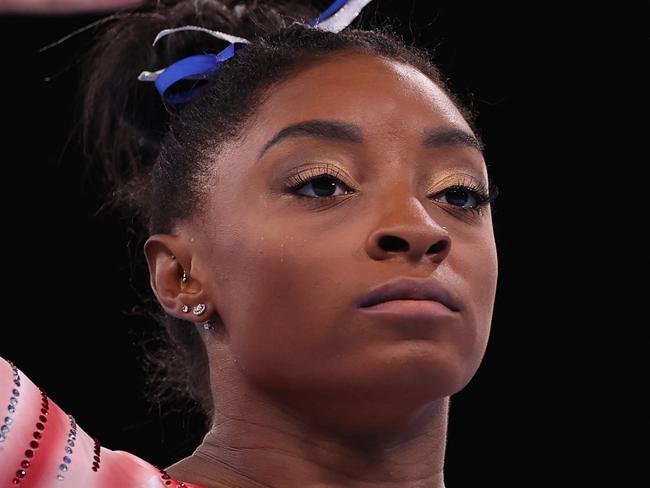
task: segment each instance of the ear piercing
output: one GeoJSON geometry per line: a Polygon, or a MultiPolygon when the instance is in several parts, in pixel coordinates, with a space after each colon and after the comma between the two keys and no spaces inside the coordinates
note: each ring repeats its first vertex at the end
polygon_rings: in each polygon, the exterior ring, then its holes
{"type": "MultiPolygon", "coordinates": [[[[207,308],[205,304],[201,303],[192,308],[192,313],[197,316],[198,316],[204,313],[206,309],[207,308]]],[[[188,313],[190,309],[189,305],[185,304],[184,304],[181,309],[184,313],[188,313]]]]}
{"type": "MultiPolygon", "coordinates": [[[[207,308],[206,304],[201,303],[192,308],[192,313],[197,316],[198,316],[204,313],[207,308]]],[[[205,330],[209,330],[214,328],[214,323],[212,319],[210,319],[202,323],[205,330]]],[[[190,305],[184,304],[181,309],[185,313],[189,313],[190,305]]]]}
{"type": "Polygon", "coordinates": [[[182,283],[186,283],[188,281],[188,277],[184,269],[183,272],[181,281],[182,283]]]}

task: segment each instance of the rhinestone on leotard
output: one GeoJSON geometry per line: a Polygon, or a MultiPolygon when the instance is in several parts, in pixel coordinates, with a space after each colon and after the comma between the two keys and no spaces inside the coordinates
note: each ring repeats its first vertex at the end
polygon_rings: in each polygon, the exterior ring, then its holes
{"type": "MultiPolygon", "coordinates": [[[[73,454],[73,449],[69,445],[65,445],[64,450],[65,454],[62,459],[64,464],[59,464],[59,470],[62,472],[66,472],[70,469],[70,465],[72,461],[71,455],[73,454]]],[[[73,442],[77,435],[77,427],[75,419],[72,415],[68,415],[70,426],[68,437],[69,442],[73,442]]],[[[60,473],[55,476],[58,481],[62,481],[66,478],[60,473]]]]}
{"type": "MultiPolygon", "coordinates": [[[[37,440],[41,439],[42,435],[46,428],[47,416],[49,413],[49,402],[46,393],[41,389],[39,389],[42,399],[42,410],[37,422],[35,423],[36,431],[34,431],[33,436],[35,440],[31,440],[29,444],[29,449],[24,450],[24,457],[20,463],[20,469],[17,470],[15,476],[12,480],[12,485],[19,485],[22,481],[29,473],[28,469],[31,467],[31,463],[30,459],[34,457],[34,450],[39,448],[39,443],[37,440]]],[[[20,383],[19,379],[14,383],[20,383]]]]}
{"type": "MultiPolygon", "coordinates": [[[[16,407],[18,403],[18,398],[20,395],[20,375],[18,368],[9,360],[8,363],[12,369],[13,381],[16,388],[12,388],[11,396],[8,401],[7,410],[10,414],[14,414],[16,411],[16,407]]],[[[4,421],[0,426],[0,443],[4,443],[7,439],[10,431],[10,427],[13,423],[13,417],[9,416],[5,416],[4,421]]]]}

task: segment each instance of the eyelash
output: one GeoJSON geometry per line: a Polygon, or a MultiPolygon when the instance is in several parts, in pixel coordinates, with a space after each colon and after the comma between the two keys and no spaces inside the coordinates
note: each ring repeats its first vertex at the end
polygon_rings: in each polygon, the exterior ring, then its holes
{"type": "MultiPolygon", "coordinates": [[[[341,184],[351,190],[346,184],[337,177],[340,173],[336,167],[328,164],[327,166],[314,168],[305,172],[298,174],[291,177],[285,191],[291,193],[300,198],[323,201],[326,204],[333,201],[343,195],[338,195],[314,197],[297,194],[297,190],[308,184],[321,179],[334,180],[337,184],[341,184]],[[306,172],[311,174],[305,176],[306,172]]],[[[475,213],[480,215],[486,206],[494,202],[498,194],[498,187],[491,183],[489,189],[483,184],[463,179],[462,181],[446,188],[435,195],[442,194],[451,191],[465,191],[471,193],[476,199],[476,206],[467,208],[452,205],[454,208],[475,213]]]]}
{"type": "Polygon", "coordinates": [[[452,185],[437,193],[436,195],[456,190],[465,191],[470,193],[476,198],[476,206],[467,208],[452,205],[455,209],[459,209],[463,211],[469,211],[480,215],[486,206],[492,203],[496,200],[498,193],[498,188],[495,184],[491,183],[489,189],[482,183],[478,183],[471,180],[468,181],[464,179],[460,182],[452,185]]]}

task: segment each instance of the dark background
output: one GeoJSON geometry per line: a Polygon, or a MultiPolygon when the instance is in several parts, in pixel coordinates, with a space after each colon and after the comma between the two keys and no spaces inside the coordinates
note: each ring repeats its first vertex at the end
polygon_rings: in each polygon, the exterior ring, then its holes
{"type": "MultiPolygon", "coordinates": [[[[595,351],[597,338],[611,338],[597,324],[610,318],[589,290],[596,289],[606,269],[625,259],[612,209],[626,203],[627,192],[635,192],[641,141],[630,135],[639,128],[647,83],[638,73],[648,59],[641,12],[634,4],[579,2],[445,2],[378,0],[367,8],[361,22],[396,18],[405,39],[435,50],[437,63],[459,93],[472,97],[481,115],[479,119],[492,178],[500,188],[494,216],[499,258],[499,284],[491,336],[484,362],[471,383],[452,398],[445,476],[449,488],[472,486],[548,486],[582,482],[594,470],[603,482],[606,475],[594,457],[581,457],[588,451],[596,456],[605,426],[583,400],[607,373],[607,351],[595,351]]],[[[0,16],[2,119],[2,161],[4,269],[3,330],[0,355],[15,362],[89,433],[109,448],[129,451],[161,467],[190,454],[203,435],[196,417],[181,411],[152,407],[142,396],[144,382],[139,341],[154,324],[130,311],[142,301],[131,280],[141,278],[143,263],[132,260],[135,243],[115,214],[97,213],[103,198],[96,185],[81,182],[85,162],[72,131],[77,124],[72,108],[79,74],[75,55],[88,47],[92,35],[86,32],[39,54],[39,49],[103,15],[48,17],[0,16]]],[[[606,397],[590,398],[590,405],[608,401],[606,397]]]]}

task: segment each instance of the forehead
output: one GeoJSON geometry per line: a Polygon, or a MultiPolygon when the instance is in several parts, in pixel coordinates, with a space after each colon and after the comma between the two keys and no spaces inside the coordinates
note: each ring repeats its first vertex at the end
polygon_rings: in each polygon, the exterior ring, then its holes
{"type": "Polygon", "coordinates": [[[382,136],[389,132],[416,132],[419,139],[425,127],[454,126],[472,133],[469,126],[453,103],[439,87],[424,74],[412,66],[393,60],[369,54],[351,53],[336,53],[328,56],[291,76],[271,90],[251,121],[258,136],[267,139],[289,124],[312,119],[325,119],[340,120],[360,125],[369,136],[382,136]]]}

